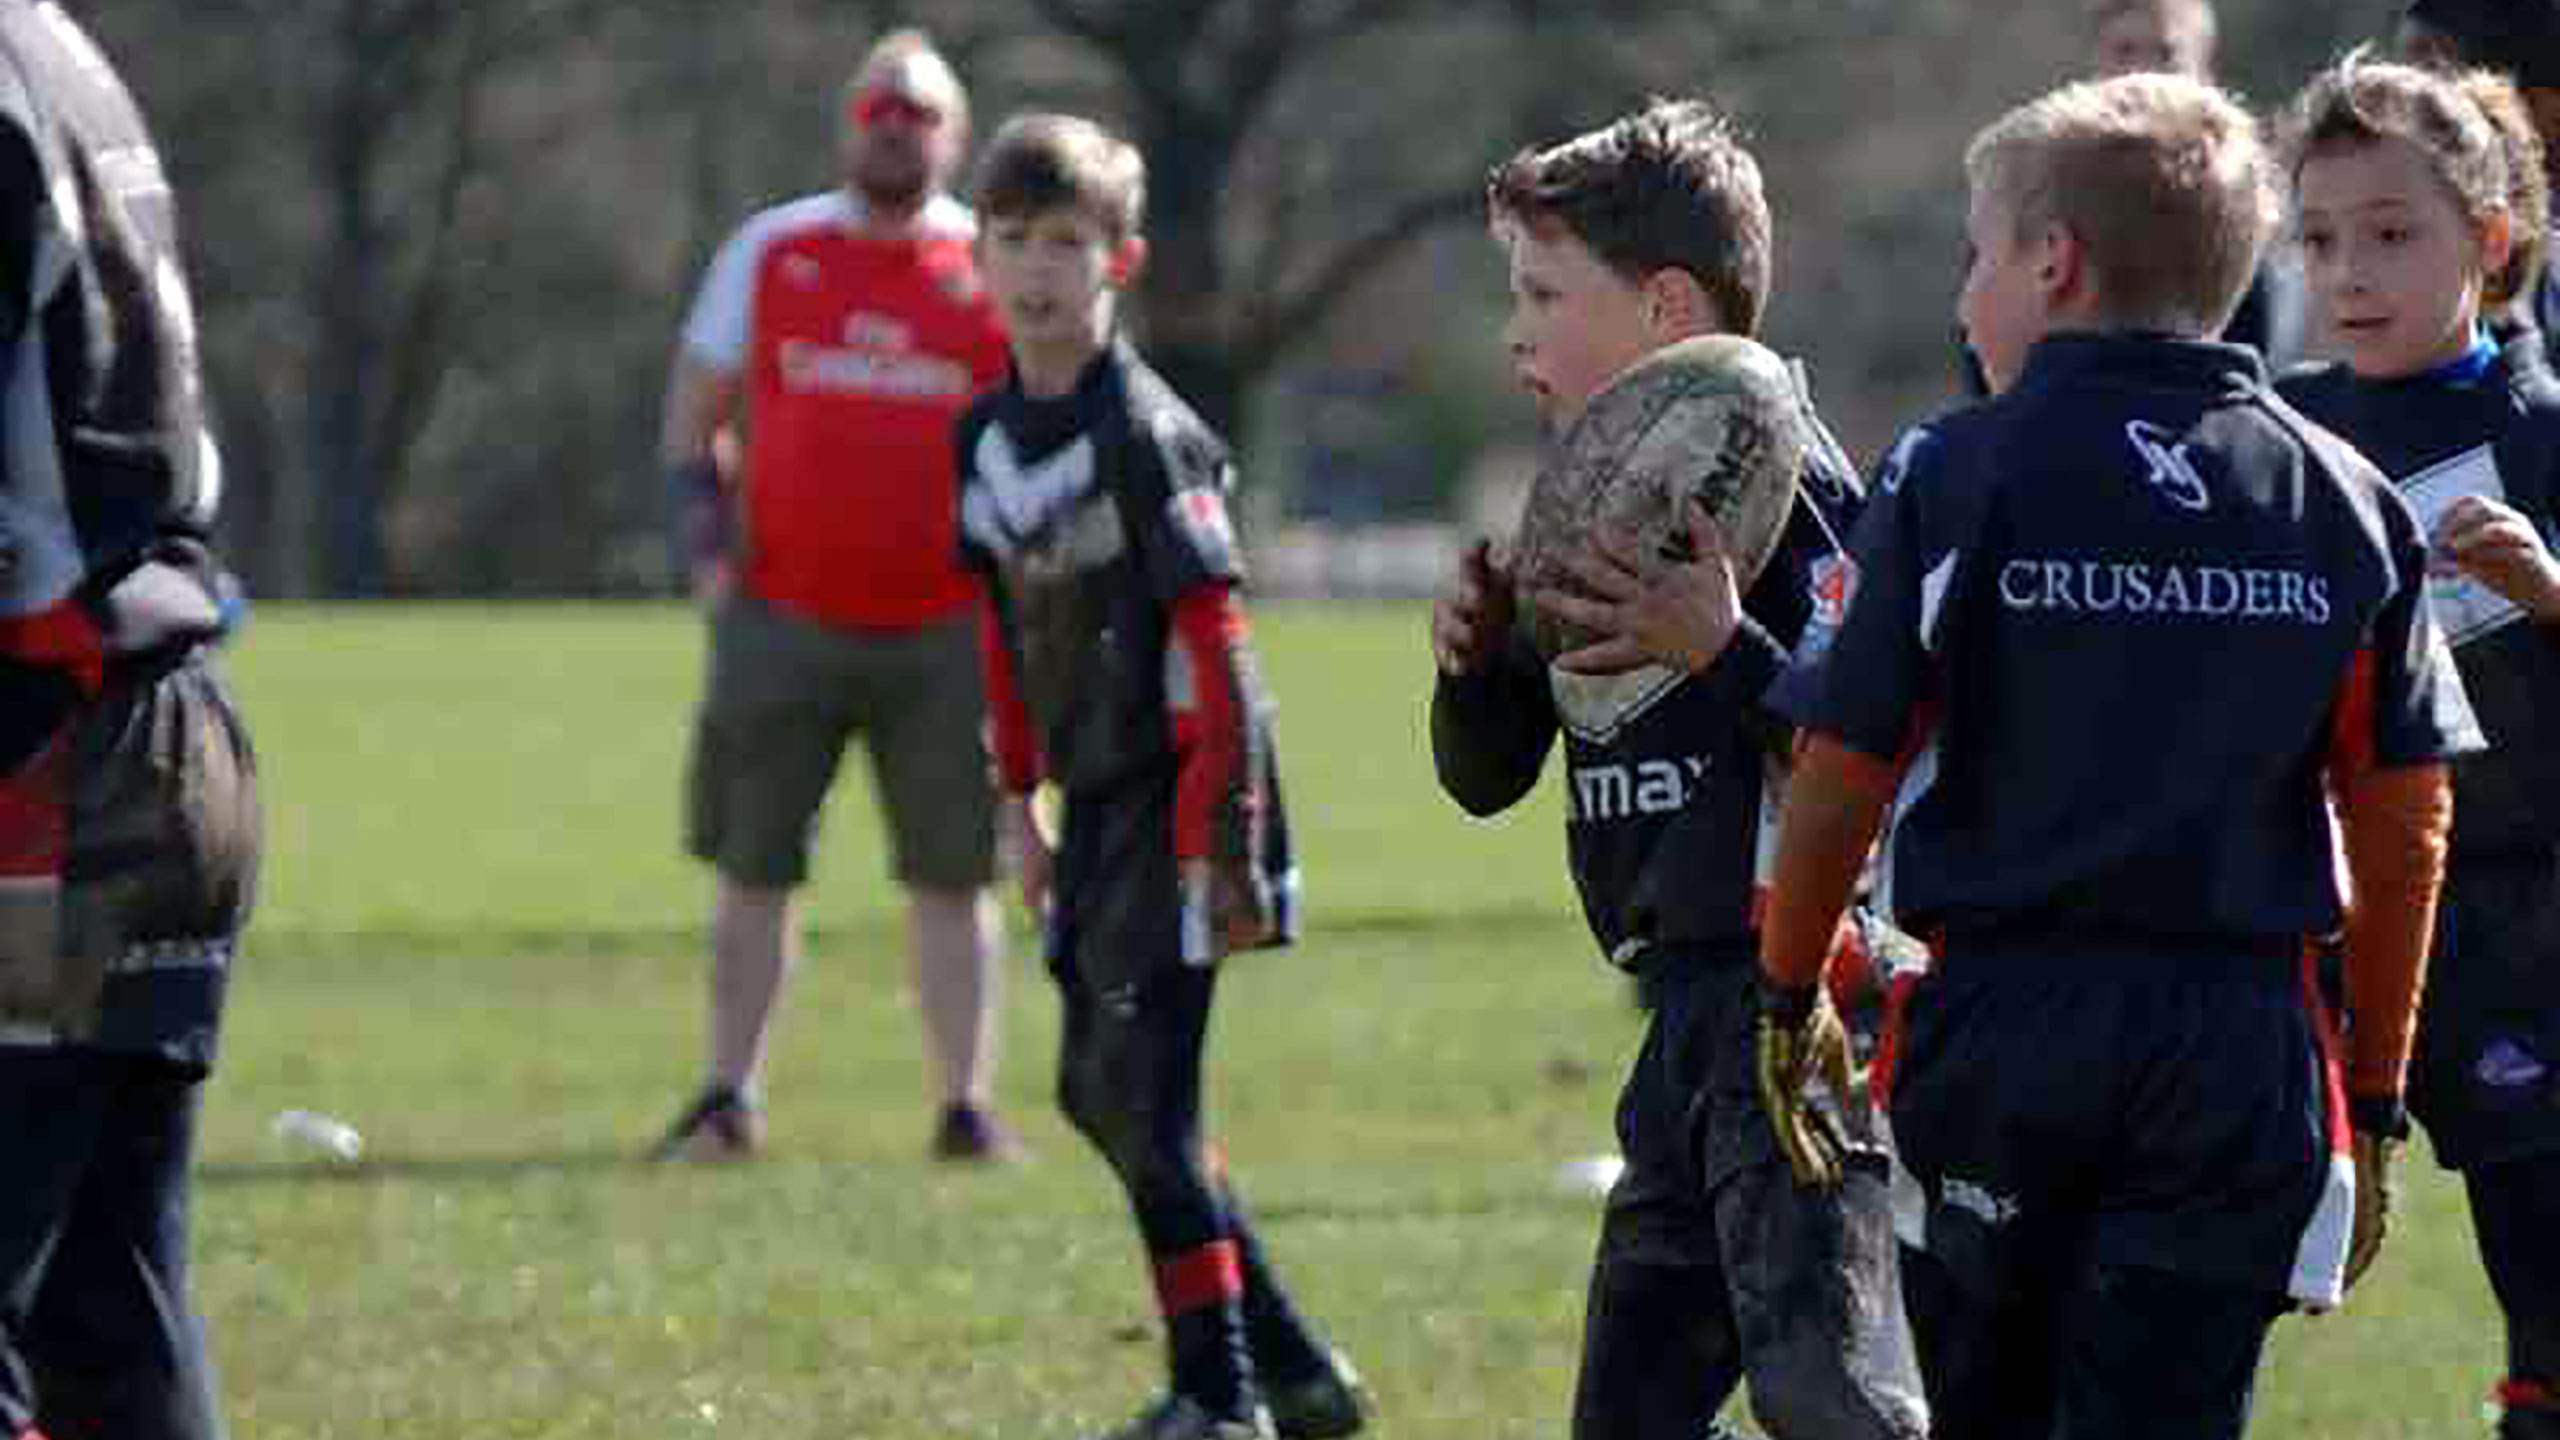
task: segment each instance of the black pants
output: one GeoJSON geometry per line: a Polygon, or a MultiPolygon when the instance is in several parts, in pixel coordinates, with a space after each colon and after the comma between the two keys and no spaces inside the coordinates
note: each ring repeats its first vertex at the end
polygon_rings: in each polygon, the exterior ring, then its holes
{"type": "Polygon", "coordinates": [[[1216,1410],[1247,1406],[1257,1385],[1287,1385],[1327,1371],[1328,1354],[1281,1287],[1253,1227],[1203,1130],[1203,1066],[1217,969],[1184,959],[1182,900],[1172,849],[1172,782],[1169,775],[1112,801],[1071,801],[1059,862],[1050,961],[1065,1002],[1057,1087],[1060,1110],[1112,1168],[1126,1192],[1154,1273],[1166,1325],[1173,1386],[1216,1410]]]}
{"type": "Polygon", "coordinates": [[[1759,1106],[1754,1071],[1752,980],[1748,955],[1659,955],[1644,979],[1651,1025],[1620,1099],[1617,1129],[1628,1167],[1609,1199],[1591,1280],[1573,1422],[1574,1440],[1694,1440],[1746,1377],[1756,1418],[1777,1440],[1900,1439],[1923,1434],[1919,1381],[1902,1318],[1881,1152],[1860,1152],[1843,1187],[1821,1192],[1796,1186],[1759,1106]]]}
{"type": "Polygon", "coordinates": [[[2480,1255],[2506,1323],[2508,1376],[2503,1391],[2508,1399],[2499,1433],[2502,1440],[2560,1440],[2560,1151],[2482,1165],[2463,1171],[2480,1255]]]}
{"type": "Polygon", "coordinates": [[[200,1320],[192,1309],[187,1263],[189,1180],[201,1097],[196,1073],[155,1060],[72,1048],[0,1048],[0,1156],[6,1156],[8,1182],[0,1187],[0,1432],[15,1436],[33,1425],[55,1440],[218,1440],[223,1434],[200,1320]]]}

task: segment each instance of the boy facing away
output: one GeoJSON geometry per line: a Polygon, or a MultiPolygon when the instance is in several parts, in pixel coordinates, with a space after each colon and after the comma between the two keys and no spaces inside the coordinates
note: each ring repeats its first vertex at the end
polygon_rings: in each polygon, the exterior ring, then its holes
{"type": "MultiPolygon", "coordinates": [[[[1570,771],[1569,856],[1587,919],[1602,952],[1635,976],[1651,1016],[1642,1050],[1620,1096],[1616,1127],[1628,1167],[1610,1193],[1591,1281],[1572,1431],[1577,1440],[1696,1440],[1747,1375],[1755,1414],[1780,1439],[1921,1436],[1925,1420],[1903,1330],[1881,1154],[1861,1151],[1843,1185],[1800,1189],[1754,1101],[1752,964],[1759,839],[1779,742],[1758,700],[1806,628],[1857,496],[1854,476],[1809,470],[1774,556],[1743,595],[1710,520],[1691,516],[1700,560],[1647,576],[1609,536],[1593,536],[1581,568],[1585,595],[1538,598],[1607,638],[1547,663],[1516,624],[1510,577],[1479,542],[1434,609],[1432,640],[1440,668],[1430,714],[1441,787],[1471,815],[1496,814],[1531,791],[1561,730],[1570,771]],[[1667,684],[1586,687],[1584,672],[1624,670],[1631,661],[1660,667],[1667,684]],[[1623,709],[1593,699],[1636,691],[1650,698],[1623,709]],[[1643,786],[1607,784],[1609,776],[1647,776],[1643,786]]],[[[1664,101],[1608,127],[1497,166],[1487,187],[1494,232],[1508,253],[1514,312],[1505,336],[1520,382],[1559,431],[1612,376],[1655,349],[1696,335],[1756,332],[1769,289],[1770,221],[1756,163],[1712,107],[1664,101]]]]}
{"type": "MultiPolygon", "coordinates": [[[[2334,1305],[2379,1244],[2387,1146],[2403,1131],[2401,1090],[2450,819],[2447,759],[2479,743],[2450,655],[2425,606],[2426,538],[2371,464],[2274,398],[2251,351],[2215,342],[2275,223],[2274,190],[2254,122],[2222,92],[2187,78],[2141,75],[2067,86],[2013,111],[1977,136],[1967,155],[1974,259],[1959,309],[1997,398],[1914,430],[1894,450],[1854,543],[1859,589],[1822,666],[1791,673],[1777,694],[1808,735],[1790,788],[1763,955],[1768,1030],[1789,1043],[1819,1032],[1819,976],[1834,922],[1900,789],[1889,863],[1896,918],[1940,951],[1902,1008],[1886,1085],[1899,1157],[1915,1182],[1902,1277],[1935,1425],[1945,1436],[2220,1440],[2243,1433],[2266,1329],[2291,1302],[2334,1305]],[[2345,984],[2355,1022],[2341,1098],[2306,951],[2343,919],[2324,787],[2336,797],[2357,904],[2344,918],[2345,984]]],[[[1773,1119],[1790,1128],[1797,1067],[1774,1088],[1773,1119]]]]}
{"type": "Polygon", "coordinates": [[[986,576],[993,609],[984,658],[998,761],[1026,904],[1048,917],[1049,963],[1064,1000],[1058,1096],[1066,1117],[1114,1169],[1133,1207],[1169,1336],[1171,1389],[1112,1440],[1243,1440],[1345,1436],[1363,1427],[1367,1401],[1349,1367],[1318,1338],[1284,1294],[1201,1126],[1203,1051],[1220,956],[1290,936],[1294,875],[1271,862],[1285,842],[1269,776],[1263,694],[1247,644],[1238,549],[1224,508],[1233,470],[1224,445],[1118,335],[1115,302],[1142,262],[1143,161],[1133,148],[1080,118],[1036,114],[1008,122],[981,164],[979,262],[1011,340],[1013,375],[964,413],[957,428],[962,552],[986,576]],[[1063,831],[1053,852],[1029,799],[1044,778],[1064,793],[1063,831]]]}

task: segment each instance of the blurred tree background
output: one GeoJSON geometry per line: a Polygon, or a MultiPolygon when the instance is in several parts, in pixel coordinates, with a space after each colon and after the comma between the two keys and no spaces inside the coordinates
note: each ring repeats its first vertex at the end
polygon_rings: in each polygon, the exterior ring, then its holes
{"type": "MultiPolygon", "coordinates": [[[[890,24],[929,25],[969,81],[981,136],[1017,107],[1089,112],[1138,139],[1151,163],[1153,253],[1134,323],[1156,359],[1245,449],[1252,515],[1347,525],[1462,519],[1473,480],[1535,444],[1494,339],[1506,298],[1477,199],[1485,168],[1514,148],[1600,123],[1653,94],[1709,94],[1753,134],[1778,214],[1778,280],[1768,339],[1810,365],[1825,413],[1861,457],[1952,397],[1950,306],[1960,265],[1962,143],[1975,127],[2079,64],[2081,0],[727,0],[73,0],[134,81],[179,187],[213,390],[230,463],[229,549],[258,595],[633,595],[667,588],[654,457],[657,407],[680,314],[713,247],[756,206],[833,184],[835,91],[867,41],[890,24]]],[[[2380,31],[2391,4],[2223,0],[2222,72],[2235,89],[2270,105],[2327,55],[2380,31]]]]}

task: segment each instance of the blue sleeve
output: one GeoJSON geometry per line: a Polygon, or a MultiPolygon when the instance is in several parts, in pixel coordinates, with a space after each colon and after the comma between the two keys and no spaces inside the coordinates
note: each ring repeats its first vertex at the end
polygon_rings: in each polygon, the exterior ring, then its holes
{"type": "Polygon", "coordinates": [[[1923,522],[1929,437],[1924,429],[1905,437],[1889,458],[1852,535],[1844,568],[1824,580],[1831,593],[1818,608],[1801,660],[1781,675],[1770,693],[1770,704],[1800,727],[1829,735],[1855,750],[1889,763],[1901,757],[1927,693],[1929,652],[1924,632],[1953,557],[1930,561],[1923,522]]]}

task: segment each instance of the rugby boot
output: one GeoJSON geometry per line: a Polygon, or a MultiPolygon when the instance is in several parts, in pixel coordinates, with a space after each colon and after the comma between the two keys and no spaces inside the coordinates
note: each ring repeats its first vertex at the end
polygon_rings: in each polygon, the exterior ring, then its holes
{"type": "Polygon", "coordinates": [[[713,1083],[702,1090],[648,1154],[654,1161],[731,1162],[751,1159],[763,1146],[765,1123],[759,1108],[734,1088],[713,1083]]]}

